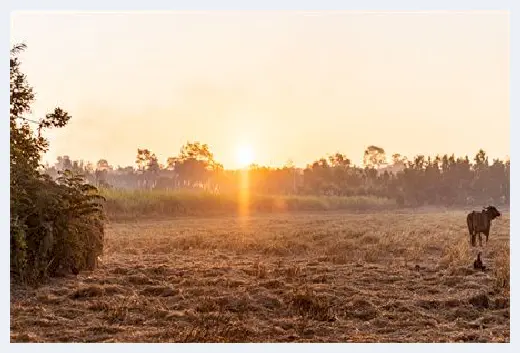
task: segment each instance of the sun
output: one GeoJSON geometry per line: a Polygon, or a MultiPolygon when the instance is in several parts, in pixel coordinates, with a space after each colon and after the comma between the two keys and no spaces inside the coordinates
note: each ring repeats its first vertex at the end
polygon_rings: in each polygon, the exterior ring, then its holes
{"type": "Polygon", "coordinates": [[[253,163],[254,158],[253,151],[251,147],[247,145],[242,145],[237,148],[236,153],[236,160],[239,167],[242,168],[246,167],[253,163]]]}

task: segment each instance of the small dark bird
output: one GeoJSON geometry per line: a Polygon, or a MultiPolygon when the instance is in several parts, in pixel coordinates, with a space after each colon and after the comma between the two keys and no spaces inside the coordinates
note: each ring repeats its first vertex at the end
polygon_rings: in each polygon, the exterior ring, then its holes
{"type": "Polygon", "coordinates": [[[75,265],[72,265],[71,268],[73,274],[77,276],[79,273],[79,271],[75,265]]]}
{"type": "Polygon", "coordinates": [[[477,258],[474,262],[474,269],[479,270],[485,270],[486,267],[483,263],[481,259],[481,252],[479,252],[477,256],[477,258]]]}

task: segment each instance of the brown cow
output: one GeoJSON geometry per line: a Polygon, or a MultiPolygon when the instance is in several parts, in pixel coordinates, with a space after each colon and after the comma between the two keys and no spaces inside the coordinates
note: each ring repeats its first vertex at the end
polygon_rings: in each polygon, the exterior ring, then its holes
{"type": "Polygon", "coordinates": [[[482,247],[482,238],[481,233],[485,233],[483,234],[486,235],[486,244],[488,241],[489,233],[492,220],[501,215],[499,211],[493,206],[489,206],[485,208],[480,212],[473,211],[467,215],[467,223],[470,236],[471,244],[472,246],[476,246],[476,236],[479,235],[479,243],[482,247]]]}

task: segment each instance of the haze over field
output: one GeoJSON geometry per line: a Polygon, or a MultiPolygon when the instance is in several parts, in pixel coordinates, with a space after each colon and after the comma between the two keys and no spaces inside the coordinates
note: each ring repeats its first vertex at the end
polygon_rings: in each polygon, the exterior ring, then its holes
{"type": "Polygon", "coordinates": [[[12,15],[11,38],[13,43],[25,42],[29,49],[21,55],[23,69],[37,94],[33,112],[36,117],[43,116],[58,104],[73,116],[68,128],[50,132],[50,150],[45,159],[52,164],[60,154],[92,161],[105,158],[113,165],[134,165],[137,147],[148,147],[162,160],[176,153],[186,140],[199,140],[210,146],[217,160],[227,168],[240,167],[246,160],[262,165],[283,165],[289,158],[302,167],[327,153],[343,152],[359,165],[366,147],[372,144],[385,147],[388,156],[396,152],[407,156],[443,153],[471,156],[482,147],[491,158],[504,158],[509,152],[509,20],[507,12],[409,13],[371,13],[349,12],[310,13],[298,12],[246,12],[91,14],[18,12],[12,15]]]}
{"type": "Polygon", "coordinates": [[[510,328],[509,18],[507,12],[364,13],[344,12],[66,13],[14,13],[10,62],[10,342],[510,342],[510,328]]]}

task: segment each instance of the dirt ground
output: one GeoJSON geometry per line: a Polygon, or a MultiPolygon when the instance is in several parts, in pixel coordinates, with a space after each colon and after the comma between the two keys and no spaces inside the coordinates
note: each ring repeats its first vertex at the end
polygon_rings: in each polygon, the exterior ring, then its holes
{"type": "Polygon", "coordinates": [[[487,271],[476,271],[471,267],[479,249],[470,247],[464,212],[439,212],[418,213],[384,213],[359,215],[344,213],[311,213],[264,215],[247,218],[200,218],[108,224],[105,249],[100,268],[91,273],[56,279],[36,290],[11,286],[11,342],[462,342],[509,342],[510,330],[509,283],[509,213],[493,222],[488,244],[481,249],[487,271]]]}

